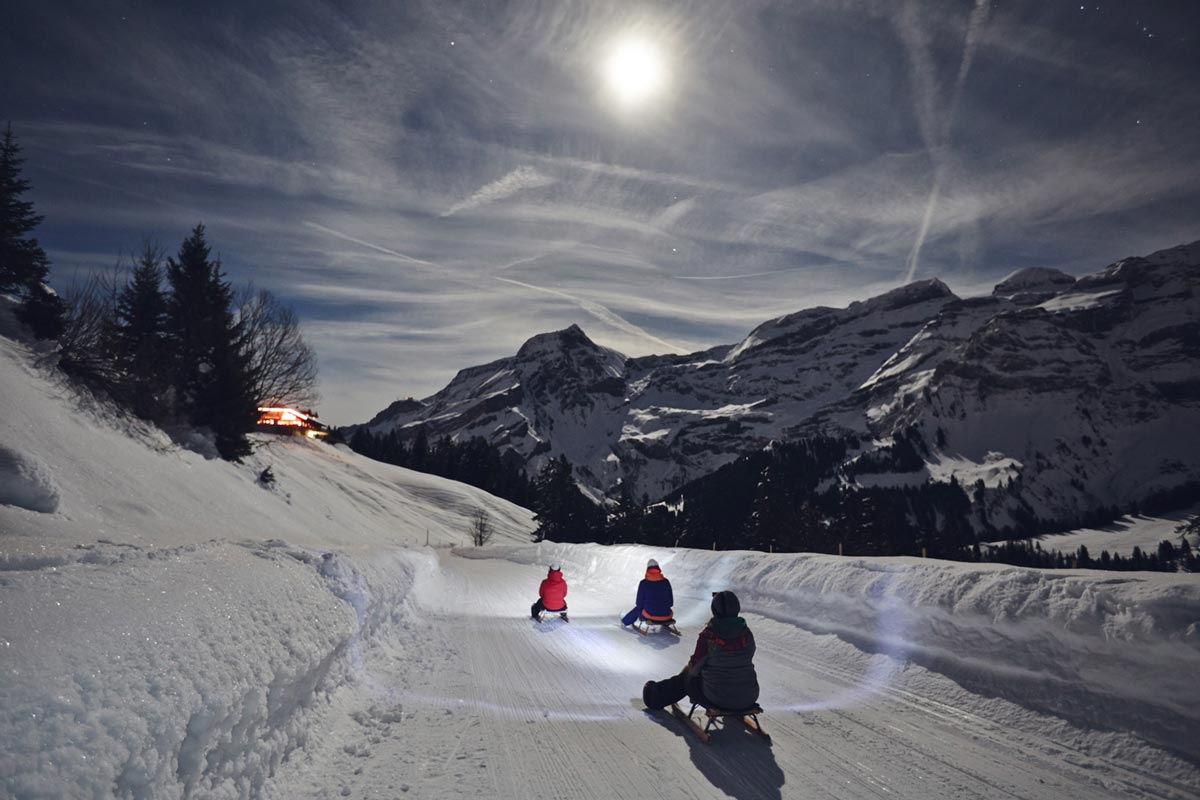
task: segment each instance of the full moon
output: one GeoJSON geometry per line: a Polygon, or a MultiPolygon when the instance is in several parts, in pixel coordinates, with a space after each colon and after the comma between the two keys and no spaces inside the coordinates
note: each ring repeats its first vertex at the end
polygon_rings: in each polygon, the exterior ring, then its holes
{"type": "Polygon", "coordinates": [[[623,104],[636,104],[657,93],[665,85],[666,75],[665,65],[659,50],[646,40],[638,38],[626,38],[615,43],[605,63],[604,75],[609,88],[623,104]]]}

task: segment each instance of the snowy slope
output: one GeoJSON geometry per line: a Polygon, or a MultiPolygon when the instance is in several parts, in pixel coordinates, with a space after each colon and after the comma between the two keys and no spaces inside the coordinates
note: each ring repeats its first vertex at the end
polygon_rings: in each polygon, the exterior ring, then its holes
{"type": "Polygon", "coordinates": [[[349,451],[303,440],[267,438],[246,465],[235,466],[179,449],[161,434],[76,395],[39,367],[26,347],[0,336],[0,732],[0,797],[232,797],[257,795],[290,752],[304,746],[322,697],[352,679],[353,656],[379,626],[388,626],[427,557],[412,549],[429,539],[433,544],[467,543],[470,512],[484,507],[496,522],[498,539],[527,540],[530,512],[473,488],[367,460],[349,451]],[[278,478],[274,490],[261,487],[255,479],[268,464],[278,478]]]}
{"type": "Polygon", "coordinates": [[[1200,790],[1200,698],[1192,678],[1200,667],[1200,583],[1191,575],[1059,573],[904,559],[860,559],[526,543],[530,513],[472,488],[369,461],[338,447],[270,438],[245,466],[207,460],[70,392],[36,365],[28,349],[0,336],[0,443],[5,451],[0,541],[0,796],[19,798],[627,797],[1194,797],[1200,790]],[[640,709],[641,683],[679,670],[715,587],[738,590],[759,643],[758,663],[771,749],[731,729],[703,747],[673,721],[640,709]],[[648,556],[658,557],[674,582],[684,639],[642,637],[618,626],[648,556]],[[551,559],[562,560],[570,585],[571,623],[534,624],[526,612],[551,559]],[[423,547],[466,543],[467,516],[483,506],[501,530],[490,548],[423,547]],[[268,463],[279,480],[269,491],[255,481],[268,463]]]}

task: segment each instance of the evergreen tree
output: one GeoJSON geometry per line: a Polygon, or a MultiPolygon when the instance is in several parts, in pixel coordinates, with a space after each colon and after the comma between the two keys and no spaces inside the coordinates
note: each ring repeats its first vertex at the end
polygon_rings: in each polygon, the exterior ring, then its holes
{"type": "Polygon", "coordinates": [[[173,364],[172,377],[177,412],[195,426],[210,428],[215,434],[217,450],[224,459],[237,460],[251,452],[245,434],[253,429],[256,416],[256,399],[253,395],[248,356],[241,344],[241,330],[232,311],[233,292],[222,274],[219,261],[210,260],[210,249],[204,238],[204,225],[198,224],[181,246],[177,258],[168,260],[167,275],[172,292],[167,303],[167,330],[173,364]]]}
{"type": "Polygon", "coordinates": [[[170,291],[167,307],[166,324],[171,360],[170,380],[175,392],[175,409],[182,418],[191,419],[207,375],[212,369],[211,319],[213,315],[209,290],[213,267],[209,260],[210,250],[204,239],[204,225],[197,225],[190,236],[183,241],[177,257],[168,260],[167,275],[170,291]]]}
{"type": "Polygon", "coordinates": [[[164,418],[168,410],[166,373],[168,365],[166,345],[166,299],[162,290],[162,250],[146,241],[129,281],[118,295],[112,335],[112,348],[120,374],[121,393],[135,414],[142,418],[156,421],[164,418]]]}
{"type": "Polygon", "coordinates": [[[431,457],[426,426],[420,425],[409,450],[407,467],[420,471],[429,471],[431,457]]]}
{"type": "Polygon", "coordinates": [[[39,339],[56,338],[63,332],[65,308],[61,300],[47,285],[49,260],[36,239],[29,235],[45,218],[35,213],[32,202],[22,199],[22,195],[30,188],[30,181],[21,177],[21,167],[24,161],[9,123],[0,144],[0,292],[15,292],[23,299],[17,315],[39,339]]]}
{"type": "Polygon", "coordinates": [[[250,454],[251,450],[246,434],[252,431],[258,417],[257,402],[253,394],[249,371],[249,358],[239,345],[237,338],[237,329],[229,316],[225,321],[230,328],[217,327],[213,357],[212,381],[208,384],[197,408],[196,424],[209,427],[215,434],[215,441],[219,454],[227,460],[238,460],[250,454]]]}
{"type": "Polygon", "coordinates": [[[559,542],[582,542],[594,540],[602,519],[600,511],[580,490],[575,481],[572,466],[565,455],[557,458],[551,458],[539,473],[536,482],[534,509],[538,526],[533,535],[534,541],[551,540],[559,542]]]}
{"type": "Polygon", "coordinates": [[[768,462],[762,471],[747,523],[745,546],[762,551],[788,550],[797,528],[797,517],[794,498],[788,488],[786,477],[782,469],[768,462]]]}
{"type": "Polygon", "coordinates": [[[622,481],[617,502],[608,515],[607,522],[606,539],[607,543],[643,543],[642,533],[643,519],[646,514],[646,506],[636,500],[627,482],[622,481]]]}

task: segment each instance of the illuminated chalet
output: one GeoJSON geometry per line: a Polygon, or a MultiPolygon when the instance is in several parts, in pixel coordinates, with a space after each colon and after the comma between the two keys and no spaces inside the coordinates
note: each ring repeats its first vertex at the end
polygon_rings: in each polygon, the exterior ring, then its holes
{"type": "Polygon", "coordinates": [[[315,413],[284,407],[261,407],[257,410],[261,413],[257,423],[258,430],[287,435],[294,435],[320,439],[326,437],[329,432],[329,428],[318,421],[315,413]]]}

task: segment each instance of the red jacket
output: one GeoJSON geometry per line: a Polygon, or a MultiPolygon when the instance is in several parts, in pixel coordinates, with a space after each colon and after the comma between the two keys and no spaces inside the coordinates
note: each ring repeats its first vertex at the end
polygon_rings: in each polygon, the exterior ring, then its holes
{"type": "Polygon", "coordinates": [[[548,610],[554,611],[565,608],[565,599],[568,589],[567,585],[560,571],[551,571],[541,583],[539,589],[539,596],[544,607],[548,610]]]}

